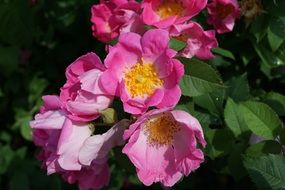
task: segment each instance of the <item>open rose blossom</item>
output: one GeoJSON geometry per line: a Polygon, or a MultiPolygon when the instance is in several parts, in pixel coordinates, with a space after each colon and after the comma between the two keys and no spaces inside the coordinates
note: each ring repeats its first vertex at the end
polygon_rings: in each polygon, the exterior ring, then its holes
{"type": "Polygon", "coordinates": [[[179,86],[179,82],[184,73],[184,67],[179,61],[173,58],[176,54],[176,52],[168,47],[169,39],[169,35],[167,31],[158,29],[154,29],[146,32],[142,37],[135,33],[127,33],[120,35],[118,44],[111,48],[105,60],[105,64],[108,69],[100,76],[100,84],[108,94],[119,96],[123,102],[124,110],[129,113],[136,114],[143,114],[149,107],[154,106],[160,108],[175,106],[179,100],[181,95],[181,91],[179,86]]]}
{"type": "Polygon", "coordinates": [[[204,9],[207,3],[207,0],[144,0],[142,3],[143,11],[142,16],[145,24],[155,26],[159,28],[167,28],[174,24],[179,24],[183,23],[199,13],[200,11],[204,9]]]}
{"type": "Polygon", "coordinates": [[[103,42],[108,42],[117,37],[122,32],[134,32],[141,33],[144,29],[142,20],[139,14],[141,8],[140,4],[134,1],[122,0],[104,0],[99,4],[93,5],[91,9],[92,17],[91,17],[93,36],[97,38],[103,42]]]}
{"type": "Polygon", "coordinates": [[[204,146],[206,145],[203,135],[202,129],[197,119],[185,112],[176,110],[172,111],[163,109],[161,110],[153,110],[138,118],[138,119],[135,123],[131,125],[129,129],[125,131],[124,138],[129,140],[123,149],[123,153],[127,154],[127,155],[136,168],[139,179],[146,185],[148,186],[155,182],[160,182],[166,186],[173,186],[176,182],[180,180],[183,175],[188,175],[193,171],[197,169],[204,160],[203,152],[197,148],[197,141],[204,146]]]}
{"type": "Polygon", "coordinates": [[[232,31],[235,23],[235,19],[239,17],[240,15],[240,11],[238,3],[236,0],[212,0],[212,2],[207,5],[207,9],[209,14],[208,21],[207,19],[208,23],[214,25],[215,28],[218,33],[224,33],[232,31]]]}
{"type": "Polygon", "coordinates": [[[212,48],[214,48],[218,47],[218,43],[215,37],[215,31],[213,30],[204,31],[203,29],[198,23],[194,22],[187,23],[189,24],[174,25],[172,26],[170,31],[170,35],[175,37],[177,39],[186,43],[186,47],[179,53],[182,56],[187,58],[191,58],[194,56],[198,57],[200,59],[210,59],[214,58],[214,56],[211,51],[212,48]]]}
{"type": "Polygon", "coordinates": [[[74,120],[81,121],[92,121],[100,116],[99,112],[109,107],[109,106],[112,101],[113,97],[103,92],[98,84],[99,79],[101,75],[106,68],[101,62],[98,56],[94,53],[89,53],[85,55],[80,57],[70,65],[66,68],[66,75],[67,81],[65,85],[61,88],[60,99],[63,103],[63,106],[67,109],[69,117],[74,120]]]}
{"type": "Polygon", "coordinates": [[[30,125],[32,129],[33,139],[36,145],[42,148],[38,158],[42,163],[42,167],[46,169],[48,174],[51,174],[56,172],[62,175],[65,180],[70,183],[78,182],[81,190],[97,189],[101,188],[109,182],[109,173],[107,163],[101,164],[97,164],[95,170],[95,165],[88,168],[82,166],[78,159],[81,146],[82,147],[83,143],[92,133],[89,125],[84,123],[74,122],[66,117],[65,111],[61,110],[62,104],[57,96],[43,96],[44,104],[40,113],[35,116],[35,120],[30,122],[30,125]]]}

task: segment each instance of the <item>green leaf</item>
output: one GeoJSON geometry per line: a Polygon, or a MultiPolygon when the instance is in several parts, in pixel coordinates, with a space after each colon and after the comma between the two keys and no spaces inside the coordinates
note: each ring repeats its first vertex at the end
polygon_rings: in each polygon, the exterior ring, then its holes
{"type": "Polygon", "coordinates": [[[191,113],[193,114],[192,115],[196,118],[197,118],[197,119],[201,124],[203,128],[206,128],[210,125],[211,121],[211,116],[208,114],[207,114],[201,112],[195,111],[191,113]]]}
{"type": "Polygon", "coordinates": [[[194,97],[194,103],[198,105],[203,108],[207,109],[210,113],[215,115],[217,116],[221,116],[223,113],[223,104],[225,97],[225,90],[217,90],[213,92],[205,94],[201,96],[194,97]]]}
{"type": "Polygon", "coordinates": [[[259,189],[265,190],[272,189],[280,189],[280,190],[285,188],[285,160],[284,156],[278,155],[267,155],[269,156],[265,156],[258,158],[249,158],[248,156],[244,162],[244,164],[250,176],[259,189]]]}
{"type": "Polygon", "coordinates": [[[276,51],[280,46],[283,42],[284,40],[275,34],[269,29],[267,35],[268,41],[270,46],[273,51],[276,51]]]}
{"type": "Polygon", "coordinates": [[[277,141],[273,140],[268,140],[264,141],[254,144],[247,148],[247,149],[245,153],[248,157],[251,157],[258,158],[258,157],[270,154],[279,154],[281,151],[282,147],[277,141]]]}
{"type": "Polygon", "coordinates": [[[46,79],[35,76],[35,78],[34,76],[30,82],[29,87],[29,95],[28,100],[31,105],[34,105],[37,100],[41,99],[41,97],[44,91],[47,87],[48,85],[48,81],[46,79]]]}
{"type": "Polygon", "coordinates": [[[257,42],[260,42],[266,34],[268,26],[268,24],[269,22],[267,17],[263,14],[259,16],[252,22],[250,30],[250,32],[254,34],[255,37],[257,42]]]}
{"type": "Polygon", "coordinates": [[[277,131],[280,126],[281,126],[281,122],[275,112],[267,105],[263,103],[250,101],[248,101],[241,104],[241,108],[245,122],[249,129],[254,133],[259,136],[269,139],[275,139],[277,135],[277,131]]]}
{"type": "Polygon", "coordinates": [[[191,113],[194,111],[194,103],[192,99],[188,97],[182,96],[179,101],[179,104],[176,105],[175,109],[186,111],[186,112],[191,113]]]}
{"type": "Polygon", "coordinates": [[[214,69],[209,65],[203,62],[198,62],[194,60],[192,60],[182,59],[182,60],[185,65],[186,74],[183,77],[180,83],[181,90],[183,95],[192,97],[193,96],[199,96],[208,93],[212,92],[218,89],[222,89],[226,88],[224,87],[221,79],[216,70],[214,69]]]}
{"type": "Polygon", "coordinates": [[[229,153],[233,144],[234,137],[231,131],[223,129],[215,129],[205,128],[205,136],[207,143],[207,145],[205,149],[205,153],[210,157],[213,159],[217,157],[223,156],[229,153]]]}
{"type": "Polygon", "coordinates": [[[219,48],[213,48],[212,51],[214,53],[230,59],[235,60],[235,58],[233,54],[231,54],[233,53],[225,49],[219,48]]]}
{"type": "Polygon", "coordinates": [[[32,133],[31,129],[29,125],[29,120],[30,122],[32,118],[30,117],[32,116],[28,116],[26,117],[21,119],[21,123],[20,130],[22,137],[27,140],[30,141],[32,140],[32,133]]]}
{"type": "Polygon", "coordinates": [[[179,51],[183,49],[186,45],[186,43],[182,41],[178,40],[174,38],[171,38],[170,41],[170,45],[169,45],[171,49],[174,49],[175,51],[179,51]]]}
{"type": "Polygon", "coordinates": [[[238,77],[234,77],[230,79],[230,80],[226,82],[227,87],[228,86],[227,90],[228,96],[229,96],[234,100],[238,102],[247,100],[249,98],[250,94],[249,84],[248,83],[247,76],[248,75],[244,74],[238,77]]]}
{"type": "Polygon", "coordinates": [[[274,17],[270,20],[269,27],[271,32],[277,36],[282,39],[285,39],[285,17],[274,17]]]}
{"type": "Polygon", "coordinates": [[[237,138],[239,136],[244,132],[249,130],[248,129],[244,121],[239,105],[234,102],[231,98],[228,98],[224,111],[225,122],[229,128],[237,138]]]}
{"type": "Polygon", "coordinates": [[[277,114],[281,116],[285,116],[285,96],[279,93],[275,92],[269,92],[265,97],[263,101],[267,104],[275,111],[276,111],[277,114]]]}
{"type": "Polygon", "coordinates": [[[28,112],[24,110],[20,109],[16,109],[15,121],[16,121],[12,127],[14,129],[19,129],[21,134],[23,138],[29,141],[31,141],[32,140],[31,129],[29,125],[29,121],[33,120],[32,119],[32,115],[28,112]]]}
{"type": "Polygon", "coordinates": [[[233,177],[238,181],[243,178],[243,177],[247,175],[246,169],[245,168],[242,163],[243,163],[243,159],[242,154],[245,148],[245,143],[236,143],[232,148],[232,149],[228,158],[228,164],[227,162],[228,168],[233,177]]]}

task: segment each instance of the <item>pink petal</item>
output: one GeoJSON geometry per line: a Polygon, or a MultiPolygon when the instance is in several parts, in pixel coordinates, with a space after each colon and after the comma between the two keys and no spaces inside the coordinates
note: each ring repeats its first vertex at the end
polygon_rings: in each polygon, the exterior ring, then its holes
{"type": "Polygon", "coordinates": [[[58,163],[60,167],[66,170],[80,170],[81,166],[78,161],[78,157],[79,151],[82,146],[84,141],[91,135],[91,130],[90,130],[88,125],[76,124],[76,125],[71,122],[71,120],[66,120],[66,121],[62,130],[61,135],[58,142],[57,154],[59,155],[58,163]]]}
{"type": "Polygon", "coordinates": [[[170,112],[172,113],[172,114],[176,120],[180,122],[185,124],[190,130],[195,132],[195,136],[197,136],[200,143],[205,147],[206,143],[206,141],[204,139],[203,131],[201,126],[198,120],[186,112],[184,111],[175,110],[170,112]]]}
{"type": "Polygon", "coordinates": [[[180,99],[181,95],[181,90],[179,86],[177,84],[174,88],[168,89],[164,89],[164,94],[163,98],[159,104],[156,106],[159,108],[173,107],[177,104],[180,99]]]}
{"type": "Polygon", "coordinates": [[[168,47],[169,38],[169,34],[167,31],[159,29],[154,29],[146,32],[142,38],[141,42],[143,51],[143,57],[149,60],[155,61],[168,47]]]}
{"type": "Polygon", "coordinates": [[[79,153],[79,160],[81,164],[86,165],[90,165],[94,159],[96,163],[105,158],[113,147],[122,145],[124,142],[122,135],[123,137],[123,132],[128,125],[129,125],[129,121],[127,120],[122,120],[115,125],[105,133],[101,135],[95,135],[91,137],[88,138],[84,143],[79,153]]]}
{"type": "Polygon", "coordinates": [[[61,111],[48,111],[42,114],[38,114],[35,116],[35,120],[31,121],[30,124],[31,128],[38,129],[61,129],[66,119],[66,118],[63,112],[61,111]]]}

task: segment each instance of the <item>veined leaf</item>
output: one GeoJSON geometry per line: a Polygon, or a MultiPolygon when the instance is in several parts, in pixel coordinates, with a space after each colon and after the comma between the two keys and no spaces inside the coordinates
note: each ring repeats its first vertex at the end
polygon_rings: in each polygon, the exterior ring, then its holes
{"type": "Polygon", "coordinates": [[[265,189],[263,190],[272,189],[284,189],[285,187],[285,157],[280,155],[267,155],[269,156],[265,156],[258,158],[247,158],[244,162],[244,164],[252,179],[259,189],[265,189]]]}
{"type": "Polygon", "coordinates": [[[280,126],[281,126],[281,122],[278,117],[276,113],[267,105],[263,103],[251,101],[248,101],[241,104],[241,108],[245,122],[250,130],[257,135],[269,139],[275,139],[277,135],[277,131],[280,126]]]}

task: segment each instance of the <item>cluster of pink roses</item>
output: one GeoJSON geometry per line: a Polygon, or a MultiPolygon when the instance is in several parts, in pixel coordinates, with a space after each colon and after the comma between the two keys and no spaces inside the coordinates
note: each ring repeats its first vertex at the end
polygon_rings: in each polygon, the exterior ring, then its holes
{"type": "Polygon", "coordinates": [[[203,153],[196,144],[206,145],[201,127],[198,121],[187,112],[174,109],[181,97],[180,80],[184,73],[184,65],[174,57],[181,56],[190,58],[194,56],[203,59],[209,59],[213,57],[211,49],[218,46],[214,30],[204,31],[202,27],[191,19],[207,6],[209,14],[208,22],[214,25],[219,33],[231,31],[235,19],[238,15],[239,11],[236,0],[214,0],[207,5],[207,0],[145,0],[141,3],[131,0],[102,0],[101,3],[92,7],[93,35],[103,42],[107,42],[119,37],[116,45],[108,47],[108,53],[103,64],[98,56],[93,52],[80,57],[67,67],[66,72],[67,81],[62,88],[59,96],[52,95],[43,97],[44,104],[40,111],[30,123],[35,144],[42,148],[38,158],[49,174],[58,173],[69,183],[79,182],[79,189],[99,189],[109,183],[108,154],[114,146],[124,146],[122,152],[127,155],[136,168],[139,179],[146,185],[150,185],[154,182],[160,182],[166,186],[172,186],[182,178],[198,168],[204,159],[203,153]],[[123,119],[115,124],[106,133],[100,134],[96,133],[97,128],[96,123],[106,109],[112,106],[112,102],[115,97],[119,98],[123,105],[124,111],[132,115],[132,120],[123,119]],[[170,37],[183,41],[187,44],[183,50],[177,52],[169,47],[170,37]],[[145,24],[154,28],[148,30],[145,24]]]}

